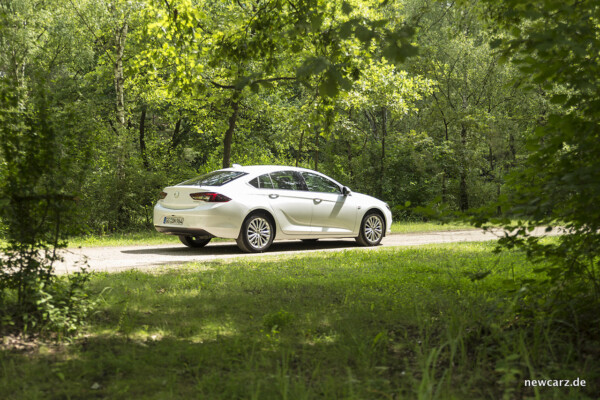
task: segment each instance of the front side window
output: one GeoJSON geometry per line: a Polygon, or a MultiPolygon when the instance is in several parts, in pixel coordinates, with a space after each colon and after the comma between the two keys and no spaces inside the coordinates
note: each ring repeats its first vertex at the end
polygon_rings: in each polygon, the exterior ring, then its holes
{"type": "Polygon", "coordinates": [[[308,190],[312,192],[317,192],[332,193],[341,194],[340,187],[334,182],[322,176],[315,174],[306,172],[302,172],[302,175],[306,183],[308,190]]]}
{"type": "Polygon", "coordinates": [[[292,171],[279,171],[270,173],[270,175],[274,189],[293,190],[306,190],[302,176],[298,172],[292,171]]]}
{"type": "Polygon", "coordinates": [[[242,176],[248,174],[240,171],[215,171],[213,172],[199,176],[179,184],[176,186],[222,186],[242,176]]]}

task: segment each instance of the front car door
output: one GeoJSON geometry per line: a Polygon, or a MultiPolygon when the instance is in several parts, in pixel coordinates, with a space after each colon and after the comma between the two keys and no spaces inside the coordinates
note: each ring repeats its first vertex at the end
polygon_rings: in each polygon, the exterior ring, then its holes
{"type": "Polygon", "coordinates": [[[301,172],[302,176],[311,195],[313,207],[311,223],[313,233],[325,236],[329,235],[352,234],[355,228],[357,213],[357,206],[353,200],[352,196],[343,196],[342,189],[338,184],[324,176],[309,172],[301,172]]]}

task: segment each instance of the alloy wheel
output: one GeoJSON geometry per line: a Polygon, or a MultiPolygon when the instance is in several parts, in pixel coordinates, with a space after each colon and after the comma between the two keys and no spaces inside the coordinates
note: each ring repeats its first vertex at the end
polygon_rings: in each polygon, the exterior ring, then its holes
{"type": "Polygon", "coordinates": [[[265,218],[261,217],[254,217],[248,224],[246,232],[247,238],[249,243],[254,249],[259,250],[267,246],[271,240],[271,228],[269,222],[265,218]]]}
{"type": "Polygon", "coordinates": [[[366,219],[364,226],[364,234],[367,240],[373,243],[379,241],[382,236],[383,232],[383,228],[381,218],[377,215],[371,215],[366,219]]]}

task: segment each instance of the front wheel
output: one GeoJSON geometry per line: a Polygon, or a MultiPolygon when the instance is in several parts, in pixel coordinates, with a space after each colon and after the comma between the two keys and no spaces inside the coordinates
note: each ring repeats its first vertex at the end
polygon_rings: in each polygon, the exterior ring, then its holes
{"type": "Polygon", "coordinates": [[[201,248],[205,246],[211,241],[211,237],[204,237],[186,236],[182,235],[180,236],[179,237],[180,241],[185,245],[192,248],[201,248]]]}
{"type": "Polygon", "coordinates": [[[365,246],[374,246],[378,245],[381,241],[383,237],[384,229],[384,224],[383,217],[377,213],[373,212],[366,215],[363,219],[360,230],[359,235],[356,240],[360,245],[365,246]]]}
{"type": "Polygon", "coordinates": [[[247,217],[243,224],[239,235],[236,241],[240,249],[245,252],[254,252],[252,253],[262,252],[268,249],[274,240],[275,233],[274,226],[270,218],[262,213],[256,213],[247,217]]]}

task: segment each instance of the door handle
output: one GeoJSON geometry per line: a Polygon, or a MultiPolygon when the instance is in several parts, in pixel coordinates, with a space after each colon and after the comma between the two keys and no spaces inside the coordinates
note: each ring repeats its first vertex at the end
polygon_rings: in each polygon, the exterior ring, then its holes
{"type": "Polygon", "coordinates": [[[317,204],[321,203],[322,201],[322,199],[321,199],[316,198],[312,200],[317,204]]]}
{"type": "Polygon", "coordinates": [[[276,194],[269,194],[269,198],[274,199],[278,198],[280,196],[276,194]]]}

